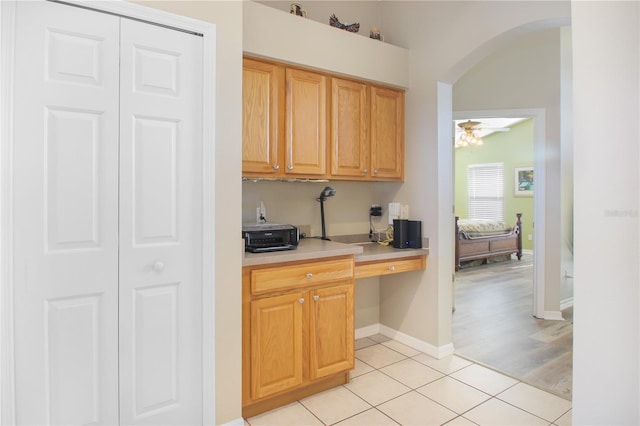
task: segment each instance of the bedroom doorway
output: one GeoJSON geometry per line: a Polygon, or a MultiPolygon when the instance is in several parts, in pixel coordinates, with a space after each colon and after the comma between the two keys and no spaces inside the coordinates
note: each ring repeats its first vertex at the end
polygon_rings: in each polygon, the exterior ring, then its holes
{"type": "MultiPolygon", "coordinates": [[[[460,111],[452,113],[454,120],[471,120],[476,122],[499,125],[503,123],[501,129],[511,129],[509,125],[518,127],[519,131],[530,132],[528,136],[519,133],[517,138],[522,139],[528,137],[531,142],[527,148],[528,153],[514,149],[507,159],[499,152],[491,153],[492,147],[487,145],[459,148],[455,150],[467,150],[463,154],[466,158],[465,164],[488,162],[487,158],[493,158],[492,162],[501,162],[504,167],[504,196],[506,205],[512,205],[511,209],[505,209],[504,221],[512,227],[515,222],[515,210],[520,210],[529,202],[533,201],[533,207],[529,209],[529,218],[523,217],[523,229],[522,236],[524,251],[531,256],[532,268],[532,291],[531,312],[536,318],[544,318],[544,281],[538,277],[544,277],[544,256],[538,255],[540,248],[544,246],[544,183],[545,179],[544,154],[544,110],[536,109],[515,109],[507,110],[460,111]],[[515,193],[516,173],[520,170],[531,166],[535,174],[535,190],[531,196],[523,196],[515,193]],[[507,212],[511,210],[513,214],[507,212]]],[[[456,154],[454,152],[454,191],[456,216],[467,217],[467,210],[464,201],[457,201],[466,198],[466,194],[459,194],[457,186],[458,176],[467,173],[466,169],[461,171],[455,161],[456,154]],[[458,210],[463,207],[464,213],[458,210]]],[[[506,135],[515,134],[510,131],[496,132],[493,138],[499,140],[497,144],[512,143],[506,135]]],[[[455,300],[456,286],[454,281],[453,299],[455,308],[455,300]]],[[[491,133],[484,137],[491,139],[491,133]]]]}
{"type": "Polygon", "coordinates": [[[494,135],[482,135],[485,143],[480,146],[457,148],[454,153],[454,203],[456,216],[465,216],[469,210],[464,200],[467,196],[467,185],[459,185],[459,180],[466,180],[468,169],[483,163],[500,164],[503,174],[504,222],[511,227],[515,222],[515,211],[522,212],[523,257],[520,261],[513,254],[509,260],[477,265],[456,271],[453,286],[454,313],[452,320],[452,332],[457,354],[497,369],[518,378],[524,382],[571,401],[572,393],[573,309],[562,310],[565,321],[559,321],[544,310],[544,256],[538,254],[545,245],[537,240],[544,238],[544,221],[538,218],[544,218],[544,158],[544,111],[479,111],[453,112],[454,120],[472,121],[495,125],[494,118],[513,118],[513,124],[504,124],[511,130],[494,135]],[[542,175],[534,174],[535,189],[531,197],[523,197],[517,187],[517,171],[530,167],[536,172],[542,169],[542,175]],[[505,143],[521,144],[512,151],[504,148],[505,143]],[[527,210],[523,201],[531,204],[527,210]]]}

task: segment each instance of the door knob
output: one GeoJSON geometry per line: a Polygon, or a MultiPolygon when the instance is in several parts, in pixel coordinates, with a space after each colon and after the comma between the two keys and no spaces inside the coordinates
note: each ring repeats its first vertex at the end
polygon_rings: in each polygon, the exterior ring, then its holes
{"type": "Polygon", "coordinates": [[[165,265],[162,261],[155,261],[152,266],[152,269],[156,272],[160,272],[164,269],[165,265]]]}

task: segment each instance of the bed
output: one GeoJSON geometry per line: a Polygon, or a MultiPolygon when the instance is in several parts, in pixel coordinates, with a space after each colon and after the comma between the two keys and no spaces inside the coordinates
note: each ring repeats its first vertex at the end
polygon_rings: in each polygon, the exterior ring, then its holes
{"type": "Polygon", "coordinates": [[[517,213],[515,225],[511,226],[503,222],[480,220],[474,220],[455,218],[455,270],[460,270],[465,262],[479,260],[485,263],[498,256],[510,256],[515,253],[519,261],[522,257],[522,226],[521,219],[522,213],[517,213]]]}

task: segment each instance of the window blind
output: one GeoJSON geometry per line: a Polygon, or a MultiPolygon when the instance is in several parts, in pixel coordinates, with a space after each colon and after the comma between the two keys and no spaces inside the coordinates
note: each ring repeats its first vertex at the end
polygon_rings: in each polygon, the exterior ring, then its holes
{"type": "Polygon", "coordinates": [[[504,221],[504,163],[486,163],[484,164],[476,164],[468,166],[468,217],[471,219],[486,219],[504,221]]]}

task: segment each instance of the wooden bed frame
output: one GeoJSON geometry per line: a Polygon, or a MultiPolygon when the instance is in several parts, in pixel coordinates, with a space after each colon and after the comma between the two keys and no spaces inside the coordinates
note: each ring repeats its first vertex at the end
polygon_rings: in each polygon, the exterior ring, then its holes
{"type": "Polygon", "coordinates": [[[522,226],[521,219],[522,213],[516,213],[517,218],[516,223],[511,232],[507,234],[482,237],[476,237],[472,239],[468,239],[460,232],[458,224],[459,217],[455,216],[455,271],[461,270],[461,262],[471,260],[482,259],[486,260],[490,257],[494,256],[516,254],[519,261],[522,257],[522,226]]]}

